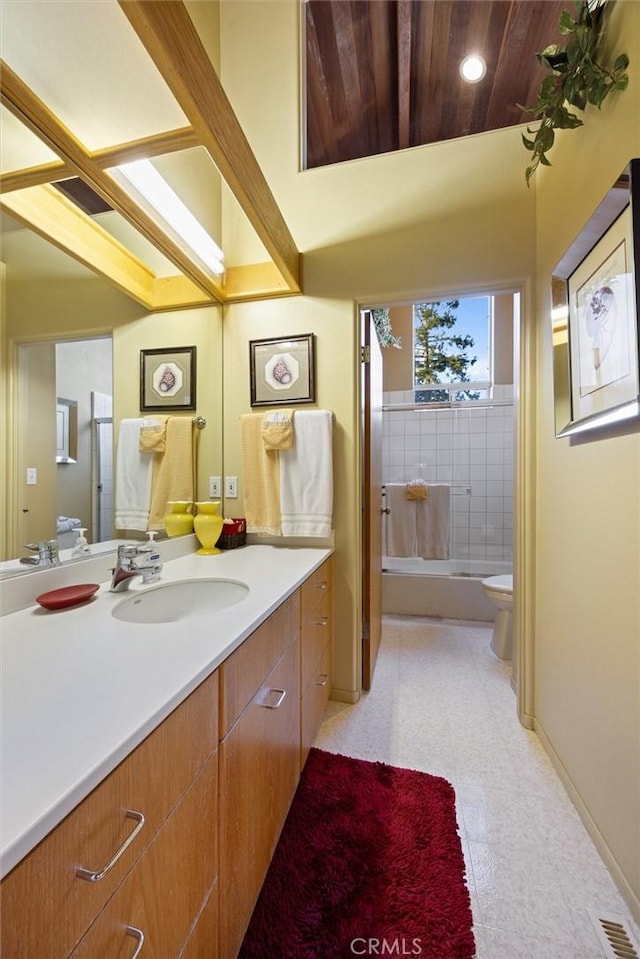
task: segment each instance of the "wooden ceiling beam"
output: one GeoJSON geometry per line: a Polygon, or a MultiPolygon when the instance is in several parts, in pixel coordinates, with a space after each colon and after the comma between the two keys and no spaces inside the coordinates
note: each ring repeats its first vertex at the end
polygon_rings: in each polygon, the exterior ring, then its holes
{"type": "Polygon", "coordinates": [[[5,194],[11,192],[49,183],[75,176],[76,172],[73,166],[61,160],[13,171],[0,175],[0,193],[5,194]]]}
{"type": "MultiPolygon", "coordinates": [[[[155,157],[200,146],[192,127],[185,127],[105,148],[87,155],[102,169],[106,169],[139,159],[155,157]]],[[[60,159],[49,163],[13,171],[0,175],[0,192],[4,193],[46,183],[56,182],[76,175],[76,168],[60,159]]]]}
{"type": "Polygon", "coordinates": [[[150,269],[139,260],[97,223],[51,185],[40,185],[14,192],[0,197],[0,206],[21,223],[94,272],[110,281],[125,293],[150,310],[153,305],[153,287],[154,275],[150,269]]]}
{"type": "Polygon", "coordinates": [[[101,149],[90,154],[91,159],[102,169],[106,169],[139,159],[156,157],[197,147],[200,143],[192,127],[185,127],[137,139],[130,142],[101,149]]]}
{"type": "Polygon", "coordinates": [[[179,0],[118,0],[122,9],[195,131],[201,144],[206,148],[292,292],[300,292],[300,254],[215,71],[183,3],[179,0]]]}
{"type": "Polygon", "coordinates": [[[6,64],[1,62],[0,91],[3,104],[59,156],[74,169],[79,176],[114,209],[123,215],[130,223],[187,276],[208,295],[222,302],[224,298],[221,286],[175,241],[164,232],[147,212],[135,202],[127,191],[122,187],[92,159],[91,155],[75,137],[46,106],[6,64]]]}
{"type": "Polygon", "coordinates": [[[398,70],[398,149],[405,149],[411,146],[410,137],[411,128],[410,119],[411,93],[411,60],[412,38],[412,0],[397,0],[397,48],[398,70]]]}

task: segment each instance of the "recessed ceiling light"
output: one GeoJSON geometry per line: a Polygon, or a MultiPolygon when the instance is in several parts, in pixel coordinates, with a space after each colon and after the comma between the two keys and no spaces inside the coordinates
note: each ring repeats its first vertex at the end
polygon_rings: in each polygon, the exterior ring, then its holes
{"type": "Polygon", "coordinates": [[[476,54],[467,56],[463,59],[460,65],[460,73],[462,77],[466,82],[473,83],[479,82],[486,74],[486,63],[482,57],[476,54]]]}

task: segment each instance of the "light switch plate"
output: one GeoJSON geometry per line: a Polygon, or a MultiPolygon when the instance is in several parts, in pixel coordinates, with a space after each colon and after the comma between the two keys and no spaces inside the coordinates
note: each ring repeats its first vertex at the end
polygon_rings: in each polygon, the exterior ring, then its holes
{"type": "Polygon", "coordinates": [[[26,468],[26,485],[37,485],[37,468],[26,468]]]}

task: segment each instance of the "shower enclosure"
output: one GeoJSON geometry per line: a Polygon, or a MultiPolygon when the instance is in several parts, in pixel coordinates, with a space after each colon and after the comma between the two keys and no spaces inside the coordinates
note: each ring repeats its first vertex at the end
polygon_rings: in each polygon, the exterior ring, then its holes
{"type": "MultiPolygon", "coordinates": [[[[420,390],[386,392],[383,397],[383,484],[405,484],[416,480],[449,485],[449,540],[448,557],[444,559],[424,559],[419,556],[383,556],[383,610],[389,612],[491,620],[496,613],[484,596],[480,582],[484,577],[510,572],[512,568],[514,409],[512,385],[493,386],[489,397],[478,399],[456,399],[454,390],[447,402],[425,404],[416,400],[422,398],[420,390]]],[[[395,521],[392,514],[383,513],[383,553],[390,524],[395,521]]]]}

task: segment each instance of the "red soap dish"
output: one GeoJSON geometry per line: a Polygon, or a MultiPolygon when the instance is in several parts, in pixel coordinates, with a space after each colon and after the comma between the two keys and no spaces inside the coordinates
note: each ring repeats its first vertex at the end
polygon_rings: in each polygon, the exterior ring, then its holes
{"type": "Polygon", "coordinates": [[[41,606],[50,610],[56,610],[75,606],[85,602],[93,596],[100,588],[99,584],[80,584],[56,589],[42,594],[36,597],[36,602],[41,606]]]}

